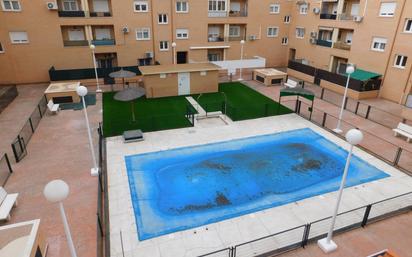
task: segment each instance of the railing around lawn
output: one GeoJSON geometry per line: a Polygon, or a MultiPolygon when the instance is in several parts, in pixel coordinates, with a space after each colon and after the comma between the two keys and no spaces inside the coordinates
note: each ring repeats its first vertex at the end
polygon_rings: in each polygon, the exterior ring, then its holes
{"type": "Polygon", "coordinates": [[[27,145],[38,126],[47,109],[47,100],[45,96],[43,96],[22,128],[15,139],[11,144],[16,163],[20,161],[27,155],[27,145]]]}

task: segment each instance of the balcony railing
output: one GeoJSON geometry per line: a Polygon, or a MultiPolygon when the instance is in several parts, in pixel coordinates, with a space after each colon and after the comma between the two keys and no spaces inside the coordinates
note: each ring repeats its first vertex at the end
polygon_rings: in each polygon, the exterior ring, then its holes
{"type": "Polygon", "coordinates": [[[320,46],[329,47],[329,48],[332,47],[332,42],[330,41],[318,39],[316,42],[316,44],[320,46]]]}
{"type": "Polygon", "coordinates": [[[60,17],[85,17],[85,12],[83,11],[58,11],[59,18],[60,17]]]}
{"type": "Polygon", "coordinates": [[[320,19],[327,19],[336,20],[337,16],[336,14],[332,14],[322,13],[324,14],[320,14],[320,19]]]}
{"type": "Polygon", "coordinates": [[[112,16],[110,12],[90,12],[90,17],[110,17],[112,16]]]}
{"type": "Polygon", "coordinates": [[[339,42],[335,42],[333,45],[333,49],[334,48],[345,50],[349,50],[351,49],[351,45],[341,41],[337,41],[339,42]]]}
{"type": "Polygon", "coordinates": [[[208,38],[208,42],[222,42],[224,41],[224,37],[222,37],[218,36],[220,37],[210,36],[208,38]]]}
{"type": "Polygon", "coordinates": [[[233,10],[229,11],[229,17],[247,17],[247,11],[231,11],[233,10]]]}
{"type": "Polygon", "coordinates": [[[69,40],[65,40],[64,42],[64,46],[88,46],[89,44],[90,43],[86,40],[75,40],[77,41],[69,40]]]}
{"type": "Polygon", "coordinates": [[[225,11],[208,11],[208,17],[227,17],[227,12],[225,11]]]}
{"type": "Polygon", "coordinates": [[[115,40],[113,39],[106,39],[102,40],[92,40],[92,44],[96,46],[114,45],[115,45],[115,40]]]}

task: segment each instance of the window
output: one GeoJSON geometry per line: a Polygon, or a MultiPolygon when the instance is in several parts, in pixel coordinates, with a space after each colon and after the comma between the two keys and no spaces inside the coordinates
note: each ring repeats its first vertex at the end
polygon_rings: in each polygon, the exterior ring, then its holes
{"type": "Polygon", "coordinates": [[[299,27],[297,27],[296,30],[296,37],[299,38],[304,38],[305,32],[305,28],[299,27]]]}
{"type": "Polygon", "coordinates": [[[395,12],[396,6],[396,2],[382,2],[380,8],[379,16],[384,17],[393,17],[395,12]]]}
{"type": "Polygon", "coordinates": [[[159,14],[158,17],[158,24],[167,24],[168,22],[168,18],[167,14],[159,14]]]}
{"type": "Polygon", "coordinates": [[[179,39],[188,39],[189,35],[188,29],[176,29],[176,38],[179,39]]]}
{"type": "Polygon", "coordinates": [[[278,27],[268,27],[267,32],[267,36],[270,37],[277,37],[278,35],[278,29],[279,31],[278,27]]]}
{"type": "Polygon", "coordinates": [[[169,49],[169,42],[167,41],[160,41],[159,47],[160,51],[168,51],[169,49]]]}
{"type": "Polygon", "coordinates": [[[137,12],[148,12],[148,2],[146,1],[135,1],[134,4],[134,11],[137,12]]]}
{"type": "Polygon", "coordinates": [[[283,37],[282,39],[282,43],[280,44],[284,45],[287,45],[288,43],[288,37],[283,37]]]}
{"type": "Polygon", "coordinates": [[[229,37],[240,37],[240,26],[230,26],[229,29],[229,37]]]}
{"type": "Polygon", "coordinates": [[[209,0],[209,11],[226,11],[226,0],[209,0]]]}
{"type": "Polygon", "coordinates": [[[408,57],[406,56],[401,55],[397,55],[396,54],[395,59],[394,67],[404,69],[406,65],[408,57]]]}
{"type": "Polygon", "coordinates": [[[2,5],[3,11],[21,11],[21,8],[19,0],[2,0],[2,5]]]}
{"type": "Polygon", "coordinates": [[[411,33],[412,33],[412,19],[406,19],[405,25],[404,32],[411,33]]]}
{"type": "Polygon", "coordinates": [[[387,43],[387,39],[385,38],[374,37],[372,43],[372,50],[377,51],[381,51],[382,53],[385,49],[387,43]]]}
{"type": "Polygon", "coordinates": [[[284,23],[290,23],[290,16],[288,15],[286,16],[284,16],[284,23]]]}
{"type": "Polygon", "coordinates": [[[95,40],[108,40],[112,38],[111,34],[111,30],[108,28],[96,28],[95,31],[95,40]]]}
{"type": "Polygon", "coordinates": [[[78,7],[77,2],[76,0],[63,0],[62,5],[63,11],[78,11],[78,7]]]}
{"type": "Polygon", "coordinates": [[[299,6],[299,13],[302,14],[307,14],[308,12],[308,4],[302,4],[300,5],[299,6]]]}
{"type": "Polygon", "coordinates": [[[150,28],[139,28],[137,29],[136,30],[136,40],[150,40],[150,28]]]}
{"type": "Polygon", "coordinates": [[[161,73],[160,76],[161,79],[164,79],[168,76],[164,73],[161,73]]]}
{"type": "Polygon", "coordinates": [[[187,13],[188,11],[189,5],[188,7],[188,2],[186,1],[177,1],[176,4],[176,12],[181,13],[187,13]]]}
{"type": "Polygon", "coordinates": [[[4,49],[2,44],[0,41],[0,53],[4,53],[4,49]]]}
{"type": "Polygon", "coordinates": [[[81,29],[75,29],[73,28],[68,30],[68,35],[69,41],[81,41],[85,40],[85,38],[84,31],[81,29]]]}
{"type": "Polygon", "coordinates": [[[280,13],[280,4],[271,4],[270,7],[270,13],[272,14],[276,14],[280,13]]]}
{"type": "Polygon", "coordinates": [[[206,76],[207,75],[207,71],[201,71],[200,74],[200,76],[206,76]]]}
{"type": "Polygon", "coordinates": [[[24,44],[29,43],[27,32],[9,32],[10,39],[12,44],[24,44]]]}

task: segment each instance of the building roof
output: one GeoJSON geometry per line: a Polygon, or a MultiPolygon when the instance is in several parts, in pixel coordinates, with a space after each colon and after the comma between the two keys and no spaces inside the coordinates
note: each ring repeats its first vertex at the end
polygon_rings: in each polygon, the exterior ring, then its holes
{"type": "Polygon", "coordinates": [[[352,73],[351,78],[356,79],[362,81],[366,81],[370,79],[374,79],[383,76],[380,74],[376,73],[367,71],[360,69],[356,69],[354,73],[352,73]]]}
{"type": "Polygon", "coordinates": [[[211,63],[192,63],[190,64],[182,64],[162,65],[144,66],[140,66],[139,68],[143,76],[144,75],[160,74],[167,73],[190,72],[203,71],[220,70],[220,67],[211,63]]]}

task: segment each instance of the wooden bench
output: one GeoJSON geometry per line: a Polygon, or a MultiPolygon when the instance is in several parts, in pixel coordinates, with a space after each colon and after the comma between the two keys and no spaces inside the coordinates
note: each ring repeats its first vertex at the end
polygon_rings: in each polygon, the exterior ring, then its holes
{"type": "Polygon", "coordinates": [[[406,137],[407,142],[409,143],[411,141],[412,137],[412,127],[403,123],[399,123],[397,127],[398,128],[393,129],[394,133],[394,136],[402,135],[402,136],[406,137]]]}
{"type": "Polygon", "coordinates": [[[284,86],[290,88],[296,88],[298,86],[298,82],[295,81],[288,78],[286,83],[284,83],[284,86]]]}
{"type": "Polygon", "coordinates": [[[17,201],[18,193],[12,194],[8,194],[3,187],[0,187],[0,221],[9,220],[10,220],[10,213],[13,207],[13,206],[17,206],[17,201]]]}

